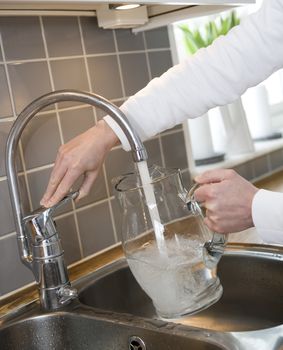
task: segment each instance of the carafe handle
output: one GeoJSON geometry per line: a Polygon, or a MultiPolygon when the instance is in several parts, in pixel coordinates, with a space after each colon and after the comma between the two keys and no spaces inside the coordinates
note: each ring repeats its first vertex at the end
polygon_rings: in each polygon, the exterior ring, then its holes
{"type": "MultiPolygon", "coordinates": [[[[212,232],[212,235],[211,239],[204,243],[203,250],[203,257],[205,265],[210,269],[215,267],[218,263],[224,253],[225,247],[227,243],[227,236],[216,232],[212,232]]],[[[203,212],[199,203],[195,200],[194,195],[195,190],[200,186],[197,182],[191,188],[188,193],[188,197],[187,203],[188,209],[194,213],[199,214],[204,219],[205,216],[203,212]]]]}

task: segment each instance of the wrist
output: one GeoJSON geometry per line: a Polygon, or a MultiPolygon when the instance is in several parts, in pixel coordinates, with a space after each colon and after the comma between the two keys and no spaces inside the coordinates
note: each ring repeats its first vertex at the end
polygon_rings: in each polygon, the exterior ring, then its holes
{"type": "Polygon", "coordinates": [[[119,138],[117,136],[111,128],[104,120],[105,119],[102,119],[97,122],[96,126],[92,127],[95,129],[100,129],[98,130],[102,133],[105,144],[106,151],[110,151],[113,147],[119,144],[120,142],[119,138]]]}

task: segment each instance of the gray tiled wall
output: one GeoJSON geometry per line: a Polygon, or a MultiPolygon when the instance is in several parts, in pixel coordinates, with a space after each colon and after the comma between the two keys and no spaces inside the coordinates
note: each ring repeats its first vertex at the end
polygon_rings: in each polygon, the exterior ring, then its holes
{"type": "MultiPolygon", "coordinates": [[[[33,280],[31,273],[21,264],[18,255],[4,165],[4,149],[7,135],[16,116],[33,99],[52,90],[72,88],[95,92],[104,96],[119,106],[128,97],[143,87],[152,78],[160,75],[172,65],[167,28],[162,28],[133,36],[130,30],[103,30],[99,29],[95,18],[61,17],[6,17],[0,19],[1,44],[0,57],[0,225],[0,296],[33,280]]],[[[59,211],[56,221],[63,243],[67,263],[70,264],[119,241],[121,237],[121,217],[118,206],[114,198],[111,183],[112,178],[134,168],[130,155],[117,146],[110,154],[89,196],[76,204],[70,204],[59,211]]],[[[69,140],[93,125],[104,113],[93,108],[72,103],[65,103],[57,107],[51,106],[28,125],[22,137],[22,158],[17,160],[21,172],[20,181],[23,201],[26,212],[36,209],[46,186],[59,145],[69,140]]],[[[189,181],[182,128],[178,127],[146,142],[150,162],[166,166],[180,167],[185,170],[185,178],[189,181]]]]}
{"type": "MultiPolygon", "coordinates": [[[[18,256],[15,231],[8,191],[4,162],[4,152],[7,135],[18,113],[36,97],[56,89],[73,88],[95,92],[104,96],[119,106],[132,94],[141,88],[152,78],[160,75],[172,65],[167,28],[161,28],[133,35],[130,30],[105,30],[99,29],[95,18],[59,17],[0,17],[0,221],[0,296],[33,281],[33,277],[27,268],[22,265],[18,256]]],[[[72,263],[117,242],[121,239],[121,217],[118,205],[113,195],[110,179],[134,168],[131,157],[117,146],[109,155],[97,180],[88,197],[76,204],[70,204],[58,211],[56,221],[62,240],[67,263],[72,263]]],[[[22,153],[17,159],[23,206],[26,213],[38,207],[40,199],[45,189],[59,145],[66,142],[91,126],[105,114],[101,111],[73,103],[65,103],[57,106],[50,106],[29,124],[22,137],[22,153]]],[[[149,156],[149,162],[168,167],[178,167],[183,169],[184,182],[188,187],[191,181],[187,166],[183,131],[179,125],[171,130],[166,131],[145,143],[149,156]]],[[[250,180],[260,177],[265,173],[281,168],[283,163],[283,150],[279,150],[234,168],[243,176],[250,180]]]]}

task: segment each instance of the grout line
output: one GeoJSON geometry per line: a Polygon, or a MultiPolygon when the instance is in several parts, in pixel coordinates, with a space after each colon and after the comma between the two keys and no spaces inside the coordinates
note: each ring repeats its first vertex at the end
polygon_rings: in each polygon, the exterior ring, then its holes
{"type": "MultiPolygon", "coordinates": [[[[151,82],[152,79],[152,73],[150,65],[149,57],[148,53],[149,51],[147,47],[147,43],[146,41],[145,34],[144,32],[142,33],[145,50],[146,59],[147,67],[149,74],[149,78],[151,82]]],[[[158,144],[159,143],[162,166],[165,167],[165,159],[163,149],[162,140],[161,142],[161,137],[160,133],[154,137],[158,140],[158,144]]]]}
{"type": "Polygon", "coordinates": [[[15,119],[17,116],[16,109],[13,97],[12,88],[9,73],[6,58],[3,42],[1,32],[0,34],[0,44],[2,52],[4,68],[5,70],[7,81],[8,89],[10,100],[13,116],[15,119]]]}
{"type": "MultiPolygon", "coordinates": [[[[86,52],[85,45],[82,28],[80,17],[77,18],[80,37],[82,47],[83,57],[83,58],[85,66],[88,85],[88,88],[91,93],[92,92],[92,88],[89,70],[88,63],[86,56],[86,52]]],[[[82,243],[80,228],[79,226],[77,213],[77,209],[73,201],[74,216],[77,234],[77,235],[79,242],[79,246],[80,250],[81,258],[84,258],[84,253],[82,243]]],[[[94,121],[94,124],[96,124],[96,119],[97,121],[96,114],[96,110],[94,106],[92,106],[92,113],[94,121]]]]}
{"type": "MultiPolygon", "coordinates": [[[[164,151],[162,141],[162,135],[168,135],[172,134],[176,132],[176,130],[170,130],[172,131],[167,131],[162,134],[161,136],[160,132],[156,137],[158,139],[160,150],[160,152],[162,164],[163,167],[166,167],[164,151]]],[[[152,80],[153,79],[150,64],[148,52],[155,52],[164,51],[166,50],[158,50],[148,49],[146,40],[144,31],[143,33],[143,37],[145,49],[146,59],[149,72],[150,76],[150,80],[152,80]]],[[[168,51],[167,48],[166,51],[168,51]]],[[[171,52],[170,48],[169,49],[171,52]]]]}
{"type": "Polygon", "coordinates": [[[6,239],[17,235],[18,234],[14,231],[9,233],[2,235],[4,236],[0,236],[0,241],[6,239]]]}
{"type": "Polygon", "coordinates": [[[108,201],[109,208],[113,231],[114,233],[114,238],[116,242],[118,241],[118,237],[116,228],[115,223],[114,215],[111,203],[111,201],[114,197],[115,196],[111,196],[109,187],[108,182],[106,168],[105,164],[103,164],[103,170],[104,178],[106,186],[106,190],[108,201]]]}
{"type": "MultiPolygon", "coordinates": [[[[107,195],[108,197],[108,203],[110,214],[112,225],[114,236],[115,241],[118,242],[118,236],[116,227],[115,222],[114,215],[111,203],[110,191],[108,183],[107,174],[105,164],[103,166],[103,170],[105,179],[107,195]]],[[[121,64],[117,41],[116,32],[115,30],[112,30],[117,60],[118,64],[118,68],[121,85],[123,97],[124,98],[126,97],[125,88],[123,77],[121,64]]],[[[113,147],[112,150],[116,148],[117,147],[113,147]]],[[[120,147],[121,149],[121,144],[120,147]]]]}
{"type": "Polygon", "coordinates": [[[92,92],[92,86],[90,76],[88,64],[86,56],[86,51],[85,44],[84,40],[82,27],[80,17],[78,19],[78,23],[80,36],[82,48],[84,61],[85,62],[85,66],[87,75],[87,79],[90,92],[91,90],[92,92]]]}
{"type": "MultiPolygon", "coordinates": [[[[143,39],[145,50],[145,52],[147,67],[149,75],[149,80],[151,81],[153,77],[152,76],[152,72],[151,70],[149,57],[146,39],[145,37],[145,33],[143,31],[142,36],[143,34],[143,39]]],[[[160,149],[160,151],[162,166],[165,167],[165,159],[163,151],[163,145],[162,147],[161,137],[160,133],[155,137],[157,138],[160,149]]],[[[165,208],[168,216],[169,215],[170,217],[170,211],[167,204],[165,204],[165,208]]]]}
{"type": "MultiPolygon", "coordinates": [[[[116,50],[115,52],[103,53],[90,54],[76,55],[68,56],[64,56],[48,57],[49,61],[68,60],[76,59],[85,57],[88,58],[96,57],[113,56],[117,55],[117,53],[122,54],[129,55],[141,53],[144,53],[144,50],[126,51],[120,51],[116,50]]],[[[9,60],[5,61],[9,64],[12,65],[16,65],[24,63],[45,62],[47,58],[35,58],[33,59],[9,60]]],[[[168,48],[155,48],[149,49],[146,51],[151,52],[170,51],[170,47],[166,47],[168,48]]],[[[4,63],[4,58],[3,60],[0,64],[4,63]]]]}
{"type": "MultiPolygon", "coordinates": [[[[54,163],[50,164],[49,164],[33,168],[26,170],[27,175],[28,174],[32,174],[37,172],[40,171],[52,168],[54,164],[54,163]]],[[[22,173],[18,173],[21,175],[23,175],[23,172],[20,172],[22,173]]]]}
{"type": "MultiPolygon", "coordinates": [[[[8,69],[7,64],[5,52],[2,39],[2,37],[0,34],[0,42],[3,58],[4,67],[7,79],[8,90],[13,114],[13,115],[16,120],[17,116],[15,102],[13,97],[12,88],[8,69]]],[[[30,190],[27,176],[26,171],[26,166],[23,149],[21,139],[18,144],[18,150],[20,155],[20,159],[22,162],[23,170],[23,174],[26,187],[29,205],[31,210],[33,210],[33,209],[30,190]]],[[[19,191],[20,193],[20,189],[19,187],[19,191]]]]}
{"type": "MultiPolygon", "coordinates": [[[[80,17],[77,17],[77,22],[79,30],[81,43],[82,46],[83,58],[85,66],[89,90],[91,91],[91,83],[90,78],[89,71],[86,58],[85,55],[85,45],[84,43],[82,29],[81,24],[80,17]]],[[[78,238],[80,254],[81,255],[81,259],[84,258],[84,254],[80,230],[77,213],[77,209],[75,205],[74,201],[72,201],[73,213],[75,223],[77,238],[78,238]]],[[[92,108],[92,110],[94,117],[94,123],[96,119],[96,118],[94,114],[94,108],[92,108]]]]}
{"type": "Polygon", "coordinates": [[[115,223],[114,215],[111,203],[111,201],[108,197],[108,203],[110,214],[111,219],[112,223],[114,238],[115,242],[118,242],[118,237],[116,228],[115,223]]]}
{"type": "Polygon", "coordinates": [[[72,201],[73,213],[75,224],[76,232],[79,244],[79,249],[81,258],[85,257],[84,256],[82,242],[81,238],[79,225],[78,220],[76,209],[74,202],[75,201],[72,201]]]}
{"type": "Polygon", "coordinates": [[[6,60],[7,64],[12,65],[19,65],[25,63],[23,64],[30,63],[45,62],[46,60],[46,58],[35,58],[33,59],[29,59],[13,60],[6,60]]]}
{"type": "Polygon", "coordinates": [[[9,122],[13,122],[17,119],[14,117],[10,117],[12,116],[8,117],[0,117],[0,125],[2,123],[9,122]]]}
{"type": "MultiPolygon", "coordinates": [[[[55,85],[52,72],[50,61],[54,61],[49,56],[48,48],[46,39],[42,17],[40,15],[39,20],[40,18],[40,24],[43,41],[45,53],[46,56],[48,69],[50,80],[52,91],[55,91],[55,85]]],[[[58,104],[56,102],[55,106],[55,110],[57,122],[60,138],[61,145],[65,144],[64,143],[64,138],[63,133],[59,112],[58,104]]],[[[78,226],[78,222],[77,217],[78,216],[74,215],[76,231],[79,244],[79,246],[81,258],[83,257],[83,253],[82,244],[80,236],[78,232],[79,227],[78,226]]],[[[75,206],[73,202],[72,201],[72,206],[74,212],[75,206]]]]}
{"type": "MultiPolygon", "coordinates": [[[[88,61],[86,57],[86,51],[82,28],[80,16],[78,19],[78,23],[80,36],[82,48],[83,53],[83,57],[85,65],[86,73],[87,78],[88,86],[89,91],[93,93],[93,92],[90,75],[88,61]]],[[[92,107],[94,120],[95,125],[97,122],[97,116],[96,109],[93,105],[92,107]]],[[[88,104],[87,106],[89,106],[88,104]]]]}
{"type": "MultiPolygon", "coordinates": [[[[154,136],[147,140],[145,141],[149,141],[158,139],[159,137],[176,134],[177,133],[182,132],[182,129],[178,129],[174,130],[171,130],[163,132],[161,133],[163,134],[158,134],[154,136]]],[[[111,150],[120,149],[122,148],[122,145],[119,144],[119,145],[113,147],[111,150]]]]}
{"type": "MultiPolygon", "coordinates": [[[[40,171],[49,169],[53,167],[54,163],[50,163],[52,164],[48,164],[33,168],[26,170],[26,174],[32,174],[40,171]]],[[[172,131],[162,134],[163,135],[169,135],[181,132],[181,130],[172,130],[172,131]]],[[[121,149],[121,145],[120,145],[113,147],[112,150],[119,149],[121,149]]],[[[5,176],[0,177],[0,181],[3,181],[7,179],[7,177],[5,176]]],[[[157,135],[148,140],[148,141],[156,139],[158,139],[158,135],[157,135]]],[[[22,176],[24,175],[24,171],[22,171],[18,173],[21,177],[22,176]]],[[[106,185],[108,185],[107,181],[105,179],[106,185]]]]}
{"type": "MultiPolygon", "coordinates": [[[[40,15],[40,22],[42,33],[43,40],[44,44],[45,53],[46,55],[48,68],[50,79],[52,91],[55,91],[55,85],[53,77],[52,72],[50,61],[53,61],[53,59],[49,57],[48,47],[47,45],[44,28],[42,17],[40,15]]],[[[81,258],[83,257],[83,251],[81,239],[79,232],[79,228],[77,216],[75,212],[75,205],[73,201],[72,204],[72,208],[73,208],[75,224],[77,236],[79,244],[79,247],[81,258]]],[[[57,102],[55,105],[55,109],[58,127],[60,137],[61,145],[65,144],[64,143],[64,139],[61,122],[59,114],[59,110],[57,102]]],[[[72,56],[72,58],[75,58],[82,57],[81,55],[79,56],[72,56]]]]}
{"type": "Polygon", "coordinates": [[[101,204],[107,203],[110,199],[110,201],[116,197],[112,196],[111,197],[100,200],[96,202],[93,202],[84,206],[80,207],[76,207],[71,211],[64,213],[54,217],[54,219],[60,219],[66,217],[75,213],[75,212],[78,213],[82,212],[82,211],[90,209],[101,204]]]}
{"type": "Polygon", "coordinates": [[[266,157],[268,171],[272,171],[272,164],[270,154],[267,154],[266,157]]]}
{"type": "Polygon", "coordinates": [[[114,196],[111,197],[107,198],[105,198],[103,199],[81,207],[74,209],[78,212],[80,212],[84,210],[89,209],[97,205],[103,204],[107,202],[110,198],[114,198],[114,196]]]}
{"type": "Polygon", "coordinates": [[[114,43],[116,54],[118,65],[119,74],[121,83],[123,97],[125,98],[126,94],[125,93],[125,89],[123,77],[121,65],[120,57],[118,49],[118,45],[117,41],[116,34],[115,30],[112,30],[113,33],[114,43]]]}
{"type": "Polygon", "coordinates": [[[161,136],[159,135],[158,139],[160,148],[161,154],[162,167],[166,168],[164,167],[166,167],[165,160],[164,151],[163,147],[162,140],[161,136]]]}
{"type": "Polygon", "coordinates": [[[144,46],[145,50],[144,51],[146,57],[146,61],[149,74],[149,78],[151,81],[152,77],[152,74],[150,66],[149,58],[148,53],[147,45],[144,32],[142,34],[144,46]]]}
{"type": "MultiPolygon", "coordinates": [[[[108,199],[108,202],[110,214],[112,225],[114,236],[115,242],[118,242],[118,236],[116,227],[115,222],[114,214],[113,209],[111,203],[111,201],[116,197],[110,195],[110,191],[107,179],[106,182],[106,187],[108,199]]],[[[103,169],[105,173],[105,178],[106,176],[106,169],[103,169]]],[[[105,168],[105,166],[102,167],[105,168]]]]}
{"type": "MultiPolygon", "coordinates": [[[[41,15],[39,18],[42,36],[44,48],[48,69],[51,87],[52,91],[55,91],[55,86],[51,68],[48,49],[45,34],[43,22],[42,17],[41,15]]],[[[57,119],[58,126],[61,144],[65,143],[64,142],[64,140],[61,125],[59,117],[57,105],[55,105],[55,111],[57,119]]]]}
{"type": "Polygon", "coordinates": [[[23,146],[22,148],[22,143],[20,140],[19,145],[19,150],[22,160],[23,170],[23,174],[25,182],[27,192],[28,200],[31,212],[34,208],[33,207],[31,195],[27,173],[26,165],[24,157],[23,146]]]}

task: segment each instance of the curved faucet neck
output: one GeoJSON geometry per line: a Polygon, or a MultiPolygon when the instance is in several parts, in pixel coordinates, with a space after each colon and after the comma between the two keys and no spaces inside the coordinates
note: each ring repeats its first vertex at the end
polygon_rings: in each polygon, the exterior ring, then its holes
{"type": "MultiPolygon", "coordinates": [[[[16,154],[18,145],[22,132],[28,123],[36,114],[49,105],[61,102],[74,101],[100,108],[113,118],[123,131],[130,145],[134,162],[142,161],[147,159],[147,153],[137,133],[133,130],[126,117],[120,109],[110,102],[102,97],[94,94],[72,90],[63,90],[49,93],[35,100],[31,103],[21,112],[13,125],[7,140],[6,155],[6,169],[13,213],[15,221],[19,250],[23,263],[32,270],[39,285],[40,283],[41,300],[43,307],[49,309],[54,309],[67,302],[75,296],[75,292],[70,289],[69,282],[63,258],[63,252],[55,227],[52,223],[43,228],[49,229],[51,226],[52,235],[42,235],[42,239],[38,240],[37,244],[33,243],[31,238],[35,233],[30,233],[26,232],[25,224],[27,223],[27,219],[33,219],[32,215],[24,219],[21,204],[16,167],[16,154]]],[[[32,228],[32,231],[37,228],[38,223],[37,220],[32,228]]],[[[40,236],[42,232],[40,231],[38,236],[40,236]]]]}
{"type": "Polygon", "coordinates": [[[59,102],[74,101],[80,102],[84,104],[88,104],[101,109],[113,118],[123,131],[130,145],[133,159],[134,162],[142,161],[147,159],[147,154],[145,148],[136,132],[132,128],[123,112],[117,107],[109,101],[99,95],[73,90],[63,90],[59,91],[55,91],[38,98],[31,103],[20,113],[15,122],[8,137],[6,152],[6,168],[8,181],[16,225],[16,229],[19,239],[23,239],[24,235],[22,225],[22,211],[20,201],[19,190],[16,175],[16,159],[15,155],[22,132],[30,120],[39,112],[46,107],[59,102]]]}

